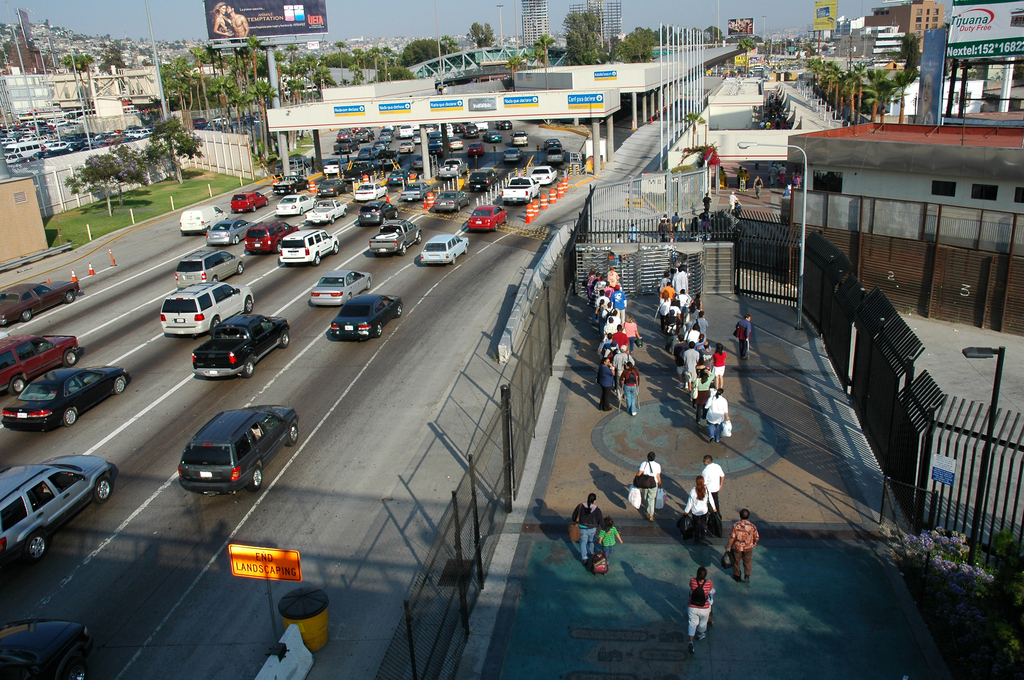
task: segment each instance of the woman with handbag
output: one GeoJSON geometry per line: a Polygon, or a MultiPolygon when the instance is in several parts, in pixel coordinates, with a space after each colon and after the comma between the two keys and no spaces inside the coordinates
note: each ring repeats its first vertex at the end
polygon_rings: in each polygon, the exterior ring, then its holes
{"type": "Polygon", "coordinates": [[[700,543],[707,530],[708,513],[717,511],[711,494],[707,489],[702,476],[697,476],[696,485],[690,492],[687,504],[683,512],[684,515],[690,515],[693,526],[695,543],[700,543]]]}
{"type": "Polygon", "coordinates": [[[714,395],[710,397],[707,403],[706,417],[707,421],[709,441],[720,443],[725,423],[730,421],[728,409],[728,403],[724,396],[724,389],[719,388],[714,395]]]}
{"type": "Polygon", "coordinates": [[[634,486],[640,489],[643,497],[642,511],[647,520],[653,521],[658,491],[662,488],[661,472],[661,465],[655,461],[656,455],[652,450],[647,456],[647,460],[641,463],[633,482],[634,486]]]}
{"type": "Polygon", "coordinates": [[[596,504],[597,494],[589,493],[586,503],[580,503],[572,513],[572,522],[578,523],[580,536],[579,541],[579,547],[583,564],[587,566],[591,555],[595,552],[595,536],[599,528],[605,524],[603,514],[596,504]]]}
{"type": "Polygon", "coordinates": [[[642,347],[642,340],[640,337],[638,330],[638,326],[633,315],[629,314],[626,318],[626,321],[623,325],[623,331],[628,338],[629,348],[629,352],[631,355],[635,347],[642,347]]]}
{"type": "Polygon", "coordinates": [[[711,396],[714,380],[709,370],[706,366],[698,365],[697,372],[697,378],[694,384],[694,394],[693,403],[697,424],[707,416],[707,403],[711,396]]]}

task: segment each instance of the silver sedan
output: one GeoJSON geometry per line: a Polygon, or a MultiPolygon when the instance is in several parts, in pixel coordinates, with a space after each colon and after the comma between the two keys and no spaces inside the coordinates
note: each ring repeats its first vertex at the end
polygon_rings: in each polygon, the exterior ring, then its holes
{"type": "Polygon", "coordinates": [[[372,284],[372,278],[371,273],[348,270],[337,270],[322,277],[310,293],[310,304],[317,306],[340,306],[354,296],[364,291],[369,290],[372,284]]]}
{"type": "Polygon", "coordinates": [[[234,245],[245,239],[248,228],[252,225],[244,219],[228,219],[214,224],[208,231],[206,235],[206,240],[208,245],[234,245]]]}

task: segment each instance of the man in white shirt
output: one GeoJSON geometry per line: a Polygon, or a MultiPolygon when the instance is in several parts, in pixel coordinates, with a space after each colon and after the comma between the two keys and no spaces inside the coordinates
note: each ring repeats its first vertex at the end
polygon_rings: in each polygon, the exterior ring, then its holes
{"type": "Polygon", "coordinates": [[[718,464],[713,462],[713,457],[710,455],[705,455],[703,459],[705,466],[702,472],[706,487],[712,495],[714,502],[716,508],[720,508],[719,499],[719,493],[722,487],[725,475],[722,467],[718,464]]]}
{"type": "Polygon", "coordinates": [[[688,290],[688,275],[684,268],[681,265],[671,279],[672,287],[679,293],[683,292],[688,290]]]}
{"type": "MultiPolygon", "coordinates": [[[[656,454],[652,451],[648,453],[647,460],[641,463],[636,474],[653,478],[654,483],[649,489],[638,485],[641,489],[643,502],[641,508],[646,518],[650,521],[654,520],[655,505],[658,491],[662,487],[661,473],[662,469],[659,463],[655,462],[656,454]]],[[[646,484],[652,484],[649,479],[646,484]]]]}

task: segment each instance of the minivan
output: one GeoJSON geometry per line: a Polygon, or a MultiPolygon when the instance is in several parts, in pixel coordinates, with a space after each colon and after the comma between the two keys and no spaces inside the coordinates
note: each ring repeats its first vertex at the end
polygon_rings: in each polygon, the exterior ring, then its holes
{"type": "Polygon", "coordinates": [[[442,234],[433,237],[426,242],[420,256],[421,264],[455,264],[459,255],[468,253],[468,239],[460,237],[454,234],[442,234]]]}
{"type": "Polygon", "coordinates": [[[212,225],[225,217],[225,212],[216,206],[209,205],[198,208],[185,210],[180,217],[180,229],[182,236],[198,234],[205,234],[212,225]]]}
{"type": "Polygon", "coordinates": [[[226,251],[218,250],[201,250],[190,254],[181,260],[176,268],[175,279],[178,288],[182,288],[195,284],[202,283],[215,282],[243,272],[244,266],[241,259],[226,251]]]}

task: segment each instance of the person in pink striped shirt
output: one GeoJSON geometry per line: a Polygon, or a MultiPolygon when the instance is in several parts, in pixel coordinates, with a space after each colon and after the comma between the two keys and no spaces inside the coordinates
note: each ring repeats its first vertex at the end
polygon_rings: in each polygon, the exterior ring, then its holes
{"type": "Polygon", "coordinates": [[[694,654],[694,640],[699,641],[705,638],[715,591],[712,580],[707,577],[707,569],[702,566],[697,569],[696,578],[691,578],[689,583],[688,620],[688,631],[689,639],[688,650],[690,654],[694,654]]]}

